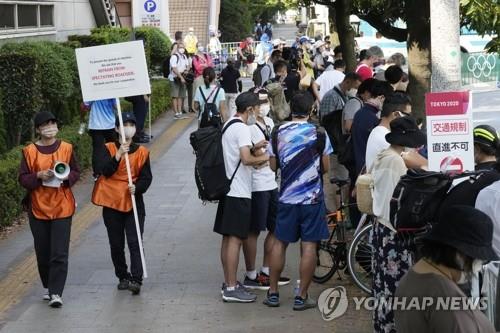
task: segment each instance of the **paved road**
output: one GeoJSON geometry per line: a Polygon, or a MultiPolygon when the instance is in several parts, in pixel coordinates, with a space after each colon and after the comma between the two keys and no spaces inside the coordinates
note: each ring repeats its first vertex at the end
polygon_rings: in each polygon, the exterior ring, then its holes
{"type": "MultiPolygon", "coordinates": [[[[252,304],[225,304],[221,301],[220,292],[222,274],[219,262],[220,237],[211,231],[216,208],[215,205],[202,205],[198,198],[193,176],[194,157],[188,143],[189,134],[194,128],[194,123],[186,122],[183,126],[188,128],[176,138],[168,137],[170,128],[151,148],[154,152],[152,168],[155,181],[145,197],[147,215],[144,238],[149,274],[140,296],[131,296],[129,292],[117,291],[104,225],[99,217],[94,217],[89,229],[82,232],[76,245],[70,255],[69,275],[64,296],[64,307],[60,309],[51,309],[41,300],[42,290],[35,273],[35,282],[25,295],[19,294],[16,305],[2,315],[1,333],[51,333],[74,332],[78,333],[192,332],[297,332],[309,331],[320,332],[370,332],[370,314],[366,312],[356,312],[351,307],[344,316],[331,322],[322,321],[319,311],[314,310],[298,313],[291,310],[293,285],[282,288],[282,308],[270,309],[261,304],[265,293],[260,293],[257,302],[252,304]],[[175,139],[165,152],[156,147],[164,141],[175,139]]],[[[329,284],[313,286],[311,293],[316,298],[324,288],[335,285],[347,286],[349,296],[362,295],[345,277],[342,281],[332,280],[329,284]]],[[[284,273],[293,279],[297,279],[298,248],[294,245],[289,249],[288,262],[284,273]]],[[[25,282],[23,277],[11,282],[12,289],[25,282]]],[[[25,241],[30,242],[29,237],[25,235],[25,241]]],[[[86,211],[84,204],[80,211],[86,211]]],[[[239,276],[244,276],[241,269],[239,276]]]]}

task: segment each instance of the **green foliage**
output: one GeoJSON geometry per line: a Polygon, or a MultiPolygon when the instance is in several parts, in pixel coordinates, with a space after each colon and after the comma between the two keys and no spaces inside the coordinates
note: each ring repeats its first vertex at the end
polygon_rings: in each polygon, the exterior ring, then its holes
{"type": "Polygon", "coordinates": [[[42,103],[42,96],[41,83],[42,77],[40,69],[40,58],[33,48],[22,44],[6,44],[0,51],[0,86],[2,93],[2,98],[0,102],[0,108],[3,114],[5,126],[7,133],[7,145],[10,147],[20,144],[22,139],[29,137],[31,133],[31,120],[34,114],[39,111],[42,103]]]}
{"type": "Polygon", "coordinates": [[[221,0],[221,10],[219,18],[220,29],[222,34],[221,40],[225,42],[232,42],[242,40],[247,35],[252,32],[252,24],[253,20],[249,8],[249,0],[221,0]],[[239,18],[236,21],[235,18],[239,18]]]}
{"type": "Polygon", "coordinates": [[[500,29],[500,3],[496,0],[460,0],[461,21],[461,25],[476,31],[483,36],[486,34],[495,35],[497,36],[487,45],[488,52],[500,52],[500,41],[499,37],[500,29]]]}
{"type": "Polygon", "coordinates": [[[107,26],[95,28],[91,30],[91,35],[98,36],[102,36],[106,42],[103,44],[110,44],[115,43],[126,42],[131,40],[131,33],[130,29],[126,28],[120,28],[114,27],[107,26]]]}
{"type": "MultiPolygon", "coordinates": [[[[161,79],[156,79],[151,81],[152,98],[151,99],[151,117],[153,122],[156,119],[168,109],[171,105],[170,84],[167,80],[161,79]]],[[[132,104],[128,102],[121,98],[121,106],[122,112],[132,112],[132,104]]]]}
{"type": "Polygon", "coordinates": [[[143,39],[145,44],[146,56],[150,70],[150,72],[156,73],[160,73],[162,64],[165,58],[170,54],[171,46],[171,42],[169,38],[160,30],[156,28],[148,27],[143,27],[135,29],[136,39],[143,39]]]}

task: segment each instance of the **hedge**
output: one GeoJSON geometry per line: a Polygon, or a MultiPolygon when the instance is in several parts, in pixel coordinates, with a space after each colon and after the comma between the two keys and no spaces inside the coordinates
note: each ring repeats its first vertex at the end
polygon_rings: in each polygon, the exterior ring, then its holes
{"type": "MultiPolygon", "coordinates": [[[[156,79],[151,82],[152,97],[151,102],[151,118],[153,122],[156,119],[170,107],[171,103],[170,89],[170,85],[168,81],[164,79],[156,79]]],[[[121,99],[122,112],[132,112],[132,105],[128,102],[123,99],[121,99]]]]}
{"type": "MultiPolygon", "coordinates": [[[[18,175],[23,146],[17,146],[4,155],[0,161],[0,199],[2,203],[0,206],[0,227],[10,226],[13,221],[22,212],[21,201],[27,192],[18,182],[18,175]]],[[[63,126],[57,137],[73,144],[75,155],[81,169],[83,170],[91,165],[91,154],[92,148],[90,136],[86,135],[78,135],[78,129],[79,125],[75,123],[74,125],[63,126]]]]}

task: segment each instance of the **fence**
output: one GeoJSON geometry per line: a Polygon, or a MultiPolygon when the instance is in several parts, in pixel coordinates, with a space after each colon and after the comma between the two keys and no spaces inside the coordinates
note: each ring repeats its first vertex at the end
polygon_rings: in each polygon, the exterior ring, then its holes
{"type": "Polygon", "coordinates": [[[469,85],[477,83],[494,82],[499,82],[500,78],[500,59],[499,54],[491,53],[462,53],[461,77],[462,81],[462,85],[469,85]]]}

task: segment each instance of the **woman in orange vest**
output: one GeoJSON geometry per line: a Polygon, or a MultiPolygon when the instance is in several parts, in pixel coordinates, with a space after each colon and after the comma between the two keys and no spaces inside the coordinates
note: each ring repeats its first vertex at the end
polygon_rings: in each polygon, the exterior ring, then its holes
{"type": "Polygon", "coordinates": [[[48,300],[51,307],[61,307],[63,303],[61,298],[66,280],[68,268],[68,255],[72,217],[75,211],[75,200],[72,193],[71,188],[79,178],[80,174],[78,165],[74,157],[72,144],[56,139],[58,131],[56,116],[49,112],[38,112],[34,118],[35,132],[40,136],[37,141],[26,146],[23,150],[23,156],[20,167],[19,181],[22,186],[28,190],[27,203],[30,228],[32,232],[40,277],[44,288],[49,289],[42,299],[48,300]],[[66,171],[69,165],[69,173],[66,171]]]}
{"type": "MultiPolygon", "coordinates": [[[[141,234],[144,230],[145,210],[143,196],[151,184],[152,180],[149,157],[149,151],[144,147],[133,143],[132,139],[136,131],[136,119],[133,113],[122,113],[126,142],[121,144],[117,142],[107,143],[101,154],[97,168],[100,175],[95,185],[92,197],[92,203],[103,207],[103,218],[107,230],[111,251],[111,256],[115,269],[115,273],[119,281],[117,288],[121,290],[130,290],[134,296],[139,294],[141,289],[143,273],[139,246],[132,207],[131,194],[135,194],[141,234]],[[130,165],[133,185],[129,186],[124,154],[129,153],[130,165]],[[125,256],[125,235],[127,240],[130,256],[130,273],[128,269],[125,256]]],[[[119,134],[119,124],[117,119],[116,124],[116,130],[119,134]]]]}

